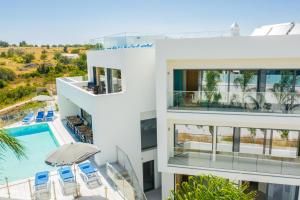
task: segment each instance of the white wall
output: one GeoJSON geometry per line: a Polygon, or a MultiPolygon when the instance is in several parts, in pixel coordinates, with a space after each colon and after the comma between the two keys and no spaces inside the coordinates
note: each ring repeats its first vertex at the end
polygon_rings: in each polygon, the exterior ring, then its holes
{"type": "Polygon", "coordinates": [[[173,190],[174,190],[174,185],[175,181],[174,178],[174,174],[172,173],[162,173],[162,199],[164,200],[168,198],[170,194],[170,191],[173,190]]]}
{"type": "Polygon", "coordinates": [[[172,99],[167,97],[172,95],[173,85],[172,69],[191,69],[211,68],[239,68],[242,66],[247,69],[256,68],[279,68],[286,67],[300,69],[300,49],[298,44],[300,43],[300,35],[296,36],[239,37],[217,38],[185,39],[161,40],[156,42],[156,100],[158,140],[158,165],[159,169],[162,173],[163,197],[166,193],[164,184],[169,182],[173,177],[165,175],[170,173],[187,174],[211,173],[233,179],[235,179],[239,176],[245,180],[288,183],[293,184],[299,184],[299,179],[282,178],[271,176],[265,176],[249,174],[240,174],[236,172],[226,172],[203,169],[183,167],[172,167],[168,166],[168,158],[172,151],[174,138],[170,131],[172,131],[174,123],[189,123],[203,125],[230,126],[293,129],[300,130],[299,120],[300,116],[291,116],[276,114],[266,115],[253,113],[249,115],[244,113],[206,112],[185,110],[181,112],[166,110],[172,99]]]}
{"type": "MultiPolygon", "coordinates": [[[[121,69],[122,77],[122,84],[123,91],[119,93],[111,94],[93,95],[79,88],[67,83],[63,83],[58,79],[58,94],[70,99],[78,106],[82,108],[92,115],[93,124],[94,144],[98,146],[101,150],[100,154],[96,155],[95,159],[97,163],[101,165],[108,161],[115,161],[116,157],[116,144],[127,153],[137,174],[139,180],[142,185],[142,161],[140,123],[141,117],[141,112],[153,112],[155,109],[155,64],[155,58],[154,49],[148,49],[124,49],[100,51],[90,51],[87,53],[88,65],[88,72],[92,73],[92,66],[110,68],[121,69]]],[[[89,80],[93,80],[91,74],[89,74],[89,80]]],[[[64,106],[60,106],[62,111],[64,106]]]]}

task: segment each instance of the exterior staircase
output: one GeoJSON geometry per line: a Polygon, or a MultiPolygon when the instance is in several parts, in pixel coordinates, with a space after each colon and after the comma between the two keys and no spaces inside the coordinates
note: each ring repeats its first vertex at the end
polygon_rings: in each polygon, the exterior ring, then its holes
{"type": "Polygon", "coordinates": [[[117,152],[117,160],[116,162],[106,163],[106,170],[107,174],[113,182],[114,183],[117,190],[122,194],[125,199],[130,200],[147,200],[147,199],[138,180],[129,158],[127,154],[121,149],[117,146],[116,148],[117,152]]]}

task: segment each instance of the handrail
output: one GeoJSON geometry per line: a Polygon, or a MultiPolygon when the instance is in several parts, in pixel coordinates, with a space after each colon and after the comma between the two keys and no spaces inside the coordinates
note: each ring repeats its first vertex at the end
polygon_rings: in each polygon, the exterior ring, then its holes
{"type": "Polygon", "coordinates": [[[227,109],[239,111],[250,112],[264,112],[275,113],[296,114],[300,113],[299,107],[300,105],[300,92],[285,91],[281,92],[267,91],[263,92],[249,91],[242,92],[244,91],[182,91],[175,90],[169,93],[169,95],[173,100],[169,105],[169,107],[181,108],[182,107],[198,108],[210,110],[218,109],[218,110],[227,109]]]}
{"type": "Polygon", "coordinates": [[[139,198],[141,200],[147,200],[145,193],[144,193],[140,184],[138,180],[137,176],[129,158],[127,154],[118,146],[116,146],[117,156],[117,162],[125,168],[129,173],[131,172],[132,184],[136,191],[140,193],[139,198]],[[121,159],[120,161],[120,155],[124,155],[122,156],[126,159],[125,160],[123,164],[121,159]],[[129,166],[126,165],[125,161],[127,162],[129,166]]]}
{"type": "MultiPolygon", "coordinates": [[[[187,149],[180,147],[173,147],[173,155],[170,156],[170,158],[175,158],[172,163],[169,160],[169,164],[176,164],[176,160],[182,158],[186,159],[186,156],[195,160],[200,159],[204,159],[208,162],[193,162],[199,167],[220,168],[230,170],[235,170],[251,172],[279,174],[279,175],[300,176],[300,171],[294,169],[299,168],[300,164],[298,161],[299,157],[293,158],[273,156],[274,155],[262,155],[246,153],[234,152],[222,152],[218,151],[215,155],[213,152],[201,150],[191,149],[187,149]],[[272,168],[265,167],[267,166],[265,165],[272,166],[272,168]],[[226,162],[223,162],[224,158],[226,158],[226,162]],[[226,163],[226,165],[222,165],[222,163],[226,163]]],[[[181,160],[178,164],[184,164],[181,160]]],[[[183,165],[191,165],[187,163],[183,165]]]]}

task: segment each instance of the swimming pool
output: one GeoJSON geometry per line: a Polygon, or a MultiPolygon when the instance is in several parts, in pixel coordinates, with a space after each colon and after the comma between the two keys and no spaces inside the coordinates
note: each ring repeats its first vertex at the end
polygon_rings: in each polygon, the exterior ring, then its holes
{"type": "Polygon", "coordinates": [[[23,158],[22,160],[18,160],[10,150],[4,153],[3,160],[0,160],[0,183],[4,183],[4,178],[7,177],[9,182],[18,180],[34,176],[36,172],[46,170],[52,170],[55,168],[47,165],[44,161],[49,153],[59,147],[59,144],[56,139],[47,123],[38,124],[27,126],[21,126],[19,127],[6,129],[9,134],[15,137],[20,140],[25,147],[25,152],[28,158],[23,158]]]}

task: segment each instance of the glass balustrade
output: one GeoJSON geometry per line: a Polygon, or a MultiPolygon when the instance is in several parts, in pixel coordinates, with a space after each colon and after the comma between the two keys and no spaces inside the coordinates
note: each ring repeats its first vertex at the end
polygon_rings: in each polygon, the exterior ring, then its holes
{"type": "Polygon", "coordinates": [[[168,165],[182,165],[186,166],[195,167],[211,168],[220,170],[233,170],[251,172],[264,173],[286,175],[300,176],[300,158],[296,156],[292,158],[284,157],[280,157],[269,155],[262,155],[246,153],[232,152],[219,152],[217,151],[215,155],[210,151],[201,151],[203,150],[196,151],[194,150],[192,151],[188,149],[180,147],[173,148],[172,156],[169,158],[168,165]]]}
{"type": "Polygon", "coordinates": [[[216,111],[239,112],[254,112],[277,113],[293,113],[300,114],[300,93],[282,92],[229,92],[207,91],[174,91],[170,96],[174,98],[169,108],[174,109],[190,109],[208,111],[216,111]]]}

